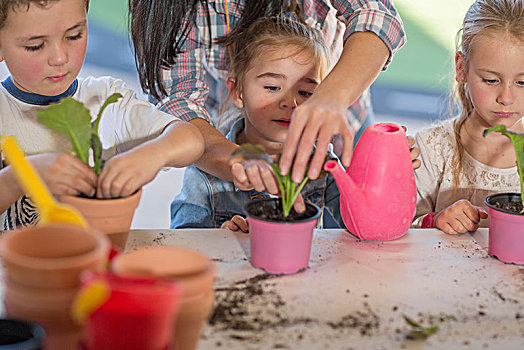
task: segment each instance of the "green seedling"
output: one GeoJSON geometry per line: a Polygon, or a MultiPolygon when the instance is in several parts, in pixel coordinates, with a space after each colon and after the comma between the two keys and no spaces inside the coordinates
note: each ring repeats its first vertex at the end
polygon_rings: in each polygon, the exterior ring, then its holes
{"type": "Polygon", "coordinates": [[[47,127],[64,135],[68,138],[72,145],[72,153],[89,166],[89,150],[91,149],[93,153],[93,169],[98,175],[104,162],[101,158],[102,146],[98,133],[98,128],[102,114],[108,105],[115,102],[123,96],[119,93],[115,93],[108,97],[100,109],[94,122],[91,122],[91,116],[89,110],[80,102],[71,97],[67,97],[61,100],[57,103],[52,103],[48,108],[37,111],[37,115],[38,121],[47,127]]]}
{"type": "MultiPolygon", "coordinates": [[[[232,158],[239,156],[244,160],[261,160],[269,163],[273,170],[279,186],[282,198],[283,213],[286,218],[291,211],[293,204],[304,187],[309,181],[309,177],[305,176],[301,183],[296,183],[291,180],[292,168],[287,175],[283,176],[279,166],[279,159],[275,160],[266,153],[264,146],[260,145],[245,144],[235,150],[231,155],[232,158]]],[[[323,169],[319,177],[319,178],[328,175],[323,169]]],[[[328,155],[325,160],[331,159],[328,155]]]]}
{"type": "Polygon", "coordinates": [[[405,315],[403,315],[404,320],[414,329],[410,330],[406,336],[406,338],[414,340],[421,339],[425,339],[434,334],[438,329],[441,323],[425,327],[420,324],[409,317],[405,315]]]}
{"type": "MultiPolygon", "coordinates": [[[[484,130],[483,136],[485,137],[488,133],[493,132],[499,132],[504,135],[508,137],[511,141],[514,147],[516,155],[517,167],[518,173],[520,178],[521,192],[521,201],[524,207],[524,134],[517,133],[507,130],[504,125],[494,125],[488,129],[484,130]]],[[[524,214],[524,208],[521,212],[521,214],[524,214]]]]}

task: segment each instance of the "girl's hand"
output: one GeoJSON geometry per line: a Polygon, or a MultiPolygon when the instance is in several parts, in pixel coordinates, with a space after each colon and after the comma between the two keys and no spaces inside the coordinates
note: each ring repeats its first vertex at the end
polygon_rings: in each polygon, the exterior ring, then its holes
{"type": "MultiPolygon", "coordinates": [[[[267,162],[260,160],[250,160],[242,161],[241,157],[236,157],[230,160],[231,172],[234,178],[234,183],[237,188],[244,191],[248,191],[254,189],[259,192],[266,192],[273,195],[276,195],[280,194],[280,189],[272,168],[267,162]]],[[[295,210],[300,213],[305,211],[305,206],[304,201],[301,195],[299,195],[296,200],[293,206],[295,210]]]]}
{"type": "Polygon", "coordinates": [[[415,143],[415,139],[411,136],[408,136],[408,143],[410,148],[410,152],[412,163],[413,169],[415,170],[421,167],[421,160],[417,159],[420,154],[420,149],[417,147],[413,147],[415,143]]]}
{"type": "Polygon", "coordinates": [[[249,232],[249,227],[247,221],[242,216],[236,215],[232,218],[232,219],[223,223],[221,227],[223,229],[228,229],[233,231],[237,231],[240,229],[242,232],[247,233],[249,232]]]}
{"type": "Polygon", "coordinates": [[[111,198],[126,197],[131,195],[144,185],[153,180],[162,167],[162,155],[149,154],[139,147],[113,157],[105,163],[98,179],[97,190],[97,198],[111,198]]]}
{"type": "Polygon", "coordinates": [[[44,153],[42,154],[34,155],[27,157],[36,170],[48,187],[51,193],[56,196],[63,195],[78,195],[83,194],[87,196],[94,196],[97,180],[97,175],[91,168],[76,157],[68,153],[44,153]]]}
{"type": "Polygon", "coordinates": [[[477,230],[480,219],[484,219],[489,216],[483,208],[472,205],[468,200],[463,199],[454,203],[437,214],[434,219],[435,221],[435,227],[448,234],[455,234],[460,233],[473,232],[477,230]]]}

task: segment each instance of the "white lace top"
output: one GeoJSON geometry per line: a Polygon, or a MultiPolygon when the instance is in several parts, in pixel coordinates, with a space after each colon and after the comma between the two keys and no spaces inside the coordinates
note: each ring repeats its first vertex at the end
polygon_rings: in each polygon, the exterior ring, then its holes
{"type": "MultiPolygon", "coordinates": [[[[464,151],[463,171],[458,188],[453,187],[452,160],[456,143],[453,128],[455,118],[444,121],[437,125],[419,132],[415,136],[416,146],[420,148],[420,159],[422,163],[421,167],[414,172],[417,185],[417,206],[415,219],[411,227],[420,227],[424,216],[430,212],[439,212],[460,199],[468,199],[473,205],[485,207],[484,202],[485,197],[494,193],[505,192],[520,192],[520,182],[516,166],[505,169],[496,168],[483,164],[464,151]]],[[[488,220],[484,219],[480,222],[480,227],[488,227],[488,220]]]]}

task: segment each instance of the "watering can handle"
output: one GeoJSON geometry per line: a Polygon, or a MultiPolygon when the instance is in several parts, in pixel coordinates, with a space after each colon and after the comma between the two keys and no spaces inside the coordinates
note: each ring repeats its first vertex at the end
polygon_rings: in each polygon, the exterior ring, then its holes
{"type": "Polygon", "coordinates": [[[12,136],[4,136],[1,141],[2,151],[4,152],[6,159],[10,164],[18,180],[21,184],[24,190],[31,198],[39,208],[47,208],[56,202],[52,197],[39,176],[32,165],[25,159],[23,154],[18,147],[12,136]]]}

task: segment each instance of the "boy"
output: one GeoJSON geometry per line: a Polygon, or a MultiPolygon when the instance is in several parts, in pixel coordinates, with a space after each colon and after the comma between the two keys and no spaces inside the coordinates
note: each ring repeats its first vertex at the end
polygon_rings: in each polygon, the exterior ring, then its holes
{"type": "MultiPolygon", "coordinates": [[[[148,102],[137,99],[133,91],[126,88],[123,82],[109,77],[76,79],[84,61],[87,43],[87,20],[88,0],[0,0],[0,61],[5,61],[11,76],[2,82],[0,89],[0,133],[15,136],[20,147],[28,154],[31,161],[54,195],[77,194],[107,198],[128,196],[153,179],[159,170],[164,166],[184,167],[197,160],[203,152],[204,145],[202,136],[196,128],[158,110],[148,102]],[[117,91],[124,96],[107,108],[101,122],[99,132],[104,149],[105,159],[110,154],[121,153],[107,161],[100,175],[96,175],[92,169],[70,154],[70,144],[65,138],[51,131],[37,121],[36,111],[64,97],[71,96],[85,104],[92,114],[97,112],[106,98],[117,91]]],[[[38,219],[30,201],[25,197],[10,168],[1,162],[0,167],[0,212],[4,229],[11,229],[17,226],[34,224],[38,219]]]]}

